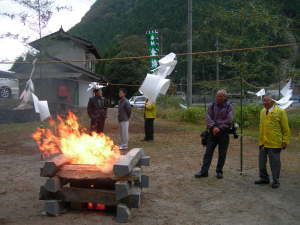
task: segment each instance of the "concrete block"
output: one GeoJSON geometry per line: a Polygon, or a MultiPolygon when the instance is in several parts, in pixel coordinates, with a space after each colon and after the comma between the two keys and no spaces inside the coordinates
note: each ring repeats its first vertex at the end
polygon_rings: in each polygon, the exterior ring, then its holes
{"type": "Polygon", "coordinates": [[[129,194],[129,189],[130,189],[128,181],[119,181],[115,183],[115,187],[116,197],[117,200],[120,200],[127,197],[129,194]]]}
{"type": "Polygon", "coordinates": [[[144,188],[149,188],[149,176],[145,175],[142,175],[141,178],[141,187],[144,188]]]}
{"type": "Polygon", "coordinates": [[[138,164],[138,166],[150,166],[151,157],[149,156],[143,156],[140,160],[138,164]]]}
{"type": "Polygon", "coordinates": [[[48,200],[44,201],[44,210],[48,216],[57,216],[64,212],[63,202],[59,200],[48,200]]]}
{"type": "Polygon", "coordinates": [[[115,163],[113,170],[114,174],[117,176],[125,176],[130,174],[133,168],[137,165],[141,158],[144,154],[144,152],[142,148],[135,148],[131,150],[128,153],[115,163]]]}
{"type": "Polygon", "coordinates": [[[132,187],[130,190],[129,203],[130,204],[128,204],[130,208],[139,208],[141,203],[141,189],[138,187],[132,187]]]}
{"type": "Polygon", "coordinates": [[[58,192],[61,189],[62,185],[60,179],[57,177],[51,177],[53,178],[49,178],[46,182],[44,186],[47,191],[54,193],[58,192]]]}
{"type": "Polygon", "coordinates": [[[120,223],[127,223],[131,215],[130,209],[124,204],[120,204],[122,203],[118,204],[117,208],[117,212],[116,221],[120,223]]]}

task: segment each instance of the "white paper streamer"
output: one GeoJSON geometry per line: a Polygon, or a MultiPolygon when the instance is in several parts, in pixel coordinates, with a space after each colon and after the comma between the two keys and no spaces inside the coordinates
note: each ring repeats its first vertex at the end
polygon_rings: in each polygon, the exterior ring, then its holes
{"type": "Polygon", "coordinates": [[[290,79],[286,85],[281,89],[280,93],[281,93],[283,97],[279,100],[278,101],[274,100],[278,105],[280,108],[285,109],[289,107],[293,102],[294,101],[290,100],[293,94],[293,91],[291,86],[292,80],[290,79]]]}
{"type": "Polygon", "coordinates": [[[50,117],[51,115],[49,110],[48,103],[47,101],[39,101],[38,104],[38,108],[40,116],[41,121],[43,121],[50,117]]]}
{"type": "Polygon", "coordinates": [[[89,84],[89,89],[88,87],[87,92],[93,89],[96,90],[101,89],[105,87],[107,87],[96,82],[93,82],[89,84]]]}
{"type": "Polygon", "coordinates": [[[149,103],[155,102],[159,94],[165,95],[167,92],[170,86],[170,80],[165,78],[171,74],[177,64],[176,55],[177,54],[171,53],[159,60],[159,62],[160,66],[156,69],[154,74],[147,74],[147,75],[144,81],[139,90],[145,97],[149,99],[149,103]]]}

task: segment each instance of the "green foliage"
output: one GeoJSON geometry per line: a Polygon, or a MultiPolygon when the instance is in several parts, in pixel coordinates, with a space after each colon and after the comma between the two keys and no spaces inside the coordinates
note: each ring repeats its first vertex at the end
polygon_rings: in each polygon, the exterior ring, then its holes
{"type": "MultiPolygon", "coordinates": [[[[262,108],[262,106],[260,105],[253,105],[255,104],[251,105],[243,106],[243,127],[258,127],[259,123],[260,112],[262,108]]],[[[236,106],[235,109],[235,121],[239,124],[241,125],[241,110],[240,106],[236,106]]]]}
{"type": "Polygon", "coordinates": [[[288,116],[289,118],[289,125],[291,129],[295,129],[299,131],[300,131],[300,115],[298,114],[293,114],[288,116]]]}
{"type": "Polygon", "coordinates": [[[185,122],[196,123],[198,124],[203,122],[205,118],[205,113],[204,108],[195,106],[191,106],[193,107],[189,107],[189,108],[182,111],[181,120],[181,121],[185,122]]]}
{"type": "Polygon", "coordinates": [[[157,100],[158,107],[159,106],[163,108],[173,108],[178,109],[180,108],[180,104],[183,104],[184,102],[185,101],[181,98],[177,96],[169,96],[165,95],[167,96],[159,96],[157,100]]]}
{"type": "MultiPolygon", "coordinates": [[[[104,57],[113,57],[147,55],[146,44],[140,44],[141,40],[145,40],[144,33],[150,29],[155,29],[159,30],[161,38],[160,46],[163,54],[173,51],[178,53],[186,52],[187,1],[177,0],[168,1],[154,0],[98,0],[78,25],[71,29],[72,33],[95,43],[104,57]],[[139,42],[135,42],[132,36],[139,37],[139,42]],[[129,42],[130,47],[123,46],[129,42]],[[142,49],[138,53],[137,49],[142,49]]],[[[292,0],[295,4],[282,3],[278,0],[251,0],[247,1],[233,0],[222,1],[218,0],[193,1],[194,22],[193,33],[193,47],[194,51],[214,50],[216,41],[219,40],[219,49],[227,49],[249,47],[286,43],[289,39],[290,35],[299,32],[287,29],[292,22],[291,18],[299,18],[291,15],[297,15],[299,5],[296,0],[292,0]]],[[[220,69],[221,79],[226,79],[234,77],[241,71],[246,80],[259,86],[264,86],[275,81],[281,59],[290,59],[293,55],[290,48],[254,51],[245,53],[227,54],[220,56],[221,65],[220,69]]],[[[193,73],[195,81],[208,80],[214,79],[216,72],[215,64],[217,55],[193,56],[193,73]]],[[[111,74],[109,68],[98,71],[122,80],[127,72],[126,77],[135,70],[137,62],[124,65],[106,63],[108,67],[119,67],[111,74]]],[[[172,74],[173,81],[179,82],[185,79],[186,69],[186,57],[180,57],[176,68],[177,72],[172,74]]],[[[148,71],[149,67],[145,61],[144,69],[138,72],[148,71]]],[[[136,79],[126,80],[133,83],[136,79]]]]}

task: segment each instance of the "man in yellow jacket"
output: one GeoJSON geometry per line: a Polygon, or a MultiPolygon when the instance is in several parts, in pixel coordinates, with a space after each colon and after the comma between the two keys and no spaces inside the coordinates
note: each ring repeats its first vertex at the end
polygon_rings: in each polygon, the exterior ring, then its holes
{"type": "Polygon", "coordinates": [[[144,109],[144,118],[145,124],[144,122],[145,136],[144,141],[153,141],[154,139],[154,121],[156,117],[156,104],[155,102],[151,103],[147,102],[149,101],[147,99],[146,102],[144,109]]]}
{"type": "Polygon", "coordinates": [[[262,108],[260,115],[259,138],[259,171],[260,179],[254,182],[257,184],[269,184],[270,182],[269,177],[266,166],[268,156],[272,174],[273,181],[272,188],[276,188],[280,187],[279,178],[281,166],[280,155],[281,150],[286,148],[289,142],[290,136],[290,132],[287,115],[285,111],[277,106],[269,93],[263,97],[264,110],[262,108]]]}

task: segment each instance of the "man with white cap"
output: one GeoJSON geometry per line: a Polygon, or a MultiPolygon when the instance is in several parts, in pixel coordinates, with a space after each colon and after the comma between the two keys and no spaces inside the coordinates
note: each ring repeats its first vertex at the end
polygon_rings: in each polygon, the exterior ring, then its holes
{"type": "Polygon", "coordinates": [[[271,169],[273,182],[271,186],[273,188],[279,188],[280,184],[279,180],[281,165],[280,155],[281,151],[285,149],[289,142],[290,136],[290,132],[287,115],[284,109],[282,109],[275,104],[274,98],[272,98],[272,95],[267,93],[263,97],[263,103],[264,107],[261,111],[260,115],[259,138],[259,173],[260,179],[254,182],[258,185],[270,184],[270,181],[266,166],[268,157],[271,169]]]}

